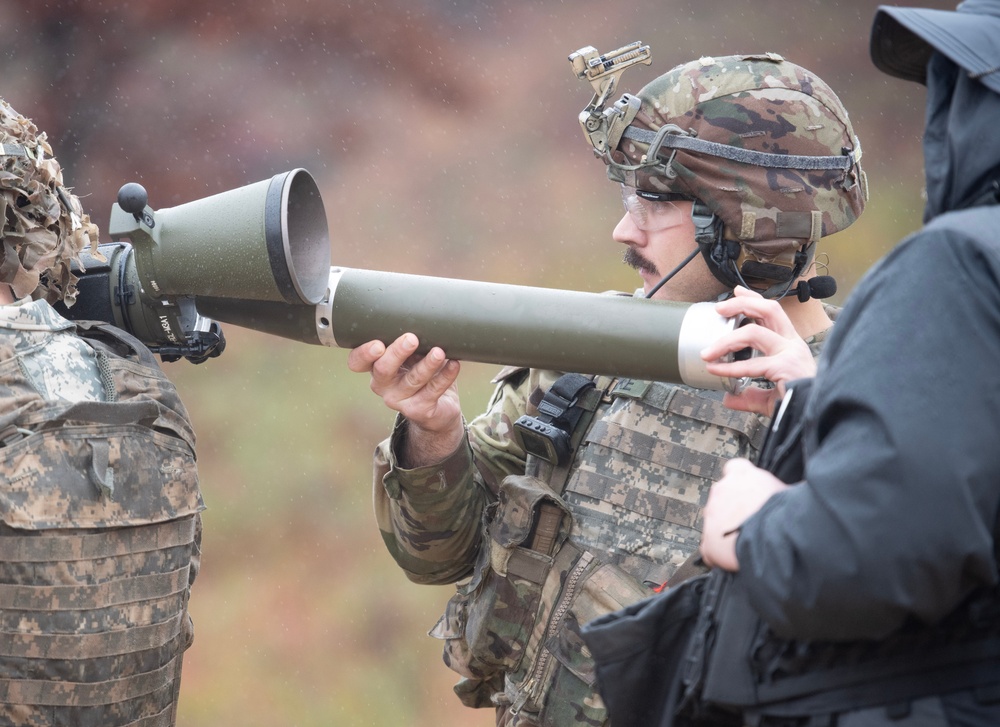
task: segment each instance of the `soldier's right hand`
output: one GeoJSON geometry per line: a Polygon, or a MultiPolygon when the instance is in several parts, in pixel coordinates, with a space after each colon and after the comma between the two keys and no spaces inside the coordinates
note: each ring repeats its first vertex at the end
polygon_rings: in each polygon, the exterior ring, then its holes
{"type": "Polygon", "coordinates": [[[416,354],[419,343],[417,336],[406,332],[386,347],[381,341],[371,341],[351,350],[348,356],[348,367],[354,372],[371,374],[370,387],[389,408],[400,413],[415,427],[427,434],[446,437],[453,446],[457,446],[459,436],[464,435],[464,427],[458,392],[455,383],[460,370],[460,362],[447,359],[442,349],[434,347],[424,357],[416,354]]]}

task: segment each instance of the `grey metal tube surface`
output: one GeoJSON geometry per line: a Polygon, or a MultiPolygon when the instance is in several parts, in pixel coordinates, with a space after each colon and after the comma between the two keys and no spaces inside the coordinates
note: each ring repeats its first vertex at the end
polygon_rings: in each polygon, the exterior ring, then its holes
{"type": "Polygon", "coordinates": [[[389,342],[406,331],[418,335],[424,353],[432,346],[440,346],[449,358],[577,372],[679,381],[677,338],[688,306],[650,301],[629,297],[351,269],[344,269],[332,285],[330,325],[332,340],[339,347],[351,348],[377,338],[389,342]]]}
{"type": "Polygon", "coordinates": [[[376,338],[389,342],[408,331],[418,336],[423,354],[433,346],[440,346],[450,359],[671,381],[680,381],[676,345],[687,306],[620,296],[362,270],[344,269],[331,285],[331,335],[334,345],[349,349],[376,338]]]}
{"type": "Polygon", "coordinates": [[[734,320],[721,318],[710,303],[685,304],[646,300],[642,298],[335,267],[330,270],[329,292],[317,306],[284,305],[259,301],[197,298],[198,311],[213,319],[313,344],[351,348],[376,339],[389,343],[403,333],[412,331],[421,341],[420,354],[437,345],[452,359],[671,382],[722,390],[731,388],[733,382],[706,374],[698,353],[704,345],[736,326],[734,320]]]}

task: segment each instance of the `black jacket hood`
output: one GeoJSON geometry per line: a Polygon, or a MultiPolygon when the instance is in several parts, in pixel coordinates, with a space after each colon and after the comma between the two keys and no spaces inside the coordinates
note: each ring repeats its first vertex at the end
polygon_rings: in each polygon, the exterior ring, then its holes
{"type": "Polygon", "coordinates": [[[943,55],[935,52],[927,65],[927,110],[924,140],[924,153],[927,200],[924,215],[924,223],[943,213],[1000,201],[1000,96],[943,55]]]}

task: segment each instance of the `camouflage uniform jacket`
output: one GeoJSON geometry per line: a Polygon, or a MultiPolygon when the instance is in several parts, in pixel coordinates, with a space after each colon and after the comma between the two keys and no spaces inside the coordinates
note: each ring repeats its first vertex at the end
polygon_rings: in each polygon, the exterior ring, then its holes
{"type": "Polygon", "coordinates": [[[106,401],[95,351],[76,335],[76,325],[61,316],[43,300],[0,306],[0,334],[8,343],[22,370],[43,399],[74,401],[106,401]]]}
{"type": "Polygon", "coordinates": [[[186,607],[199,562],[201,500],[194,454],[194,434],[182,403],[149,351],[131,336],[103,324],[74,323],[61,317],[44,301],[0,306],[0,724],[54,725],[168,727],[174,723],[183,651],[191,644],[193,631],[186,607]]]}
{"type": "MultiPolygon", "coordinates": [[[[699,547],[701,512],[710,484],[720,476],[723,463],[731,457],[755,457],[767,425],[761,417],[724,408],[721,394],[672,384],[600,379],[588,406],[595,411],[588,425],[577,428],[573,461],[561,472],[524,454],[512,434],[512,423],[523,413],[534,415],[541,396],[561,374],[556,372],[521,369],[503,375],[487,411],[468,424],[468,440],[441,464],[410,470],[398,467],[396,454],[406,434],[405,420],[397,419],[392,435],[375,450],[375,515],[388,550],[413,582],[432,584],[457,583],[457,591],[431,635],[445,640],[444,661],[464,677],[454,688],[465,705],[497,708],[498,724],[525,726],[607,725],[607,714],[594,686],[594,665],[579,635],[579,625],[650,595],[699,547]],[[555,507],[562,515],[554,548],[542,554],[530,546],[542,503],[555,507]]],[[[825,334],[810,342],[816,353],[825,334]]]]}

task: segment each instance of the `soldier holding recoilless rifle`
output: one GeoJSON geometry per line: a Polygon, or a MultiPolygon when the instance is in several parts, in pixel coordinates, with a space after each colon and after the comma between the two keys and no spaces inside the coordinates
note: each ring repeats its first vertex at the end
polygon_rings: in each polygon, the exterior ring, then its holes
{"type": "Polygon", "coordinates": [[[720,313],[737,306],[771,330],[759,338],[759,356],[730,364],[733,376],[771,379],[777,388],[751,387],[724,395],[677,384],[528,369],[506,369],[496,377],[498,388],[483,416],[464,422],[455,385],[460,366],[437,347],[417,356],[418,338],[407,333],[388,345],[375,340],[355,348],[348,357],[351,370],[370,373],[373,391],[399,414],[391,436],[376,450],[374,491],[378,524],[389,551],[413,582],[458,585],[432,635],[443,640],[445,662],[463,677],[455,689],[465,705],[496,709],[497,725],[606,725],[607,712],[594,687],[594,665],[580,637],[581,624],[652,594],[698,568],[696,560],[704,498],[727,458],[755,457],[766,429],[765,416],[787,380],[813,371],[813,357],[832,323],[828,308],[816,297],[831,293],[827,282],[813,278],[818,239],[848,227],[864,209],[866,193],[860,146],[838,97],[819,77],[775,54],[705,58],[682,65],[611,104],[622,70],[649,61],[648,48],[636,43],[604,56],[587,47],[569,56],[576,75],[592,84],[595,97],[579,117],[588,142],[620,190],[626,211],[612,234],[644,283],[636,295],[681,302],[720,301],[720,313]]]}

